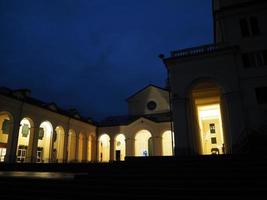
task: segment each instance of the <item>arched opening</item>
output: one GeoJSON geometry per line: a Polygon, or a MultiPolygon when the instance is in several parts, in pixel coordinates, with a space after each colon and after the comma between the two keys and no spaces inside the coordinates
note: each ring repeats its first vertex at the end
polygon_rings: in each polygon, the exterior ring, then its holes
{"type": "Polygon", "coordinates": [[[51,153],[51,148],[53,133],[53,129],[52,125],[49,121],[45,121],[40,124],[40,125],[38,137],[37,157],[37,162],[40,163],[47,163],[51,161],[52,151],[51,153]]]}
{"type": "Polygon", "coordinates": [[[93,137],[92,135],[89,135],[87,145],[87,159],[88,161],[92,161],[92,151],[93,137]]]}
{"type": "Polygon", "coordinates": [[[173,133],[169,130],[167,131],[165,131],[162,135],[162,155],[165,156],[173,156],[173,150],[174,142],[172,141],[173,135],[173,133]]]}
{"type": "Polygon", "coordinates": [[[62,163],[63,161],[64,146],[64,142],[65,132],[63,127],[62,126],[58,126],[57,128],[56,126],[55,133],[53,139],[53,157],[53,162],[55,162],[62,163]]]}
{"type": "Polygon", "coordinates": [[[78,151],[78,161],[81,162],[83,161],[84,153],[84,145],[85,137],[81,132],[79,135],[78,151]]]}
{"type": "Polygon", "coordinates": [[[115,139],[115,159],[116,161],[120,161],[125,159],[126,148],[124,147],[126,147],[125,142],[125,136],[122,134],[118,134],[115,139]]]}
{"type": "Polygon", "coordinates": [[[68,136],[68,161],[71,162],[76,161],[76,134],[74,130],[70,130],[68,136]]]}
{"type": "Polygon", "coordinates": [[[135,156],[149,156],[153,155],[152,138],[152,136],[150,132],[146,130],[142,130],[138,132],[135,137],[135,156]]]}
{"type": "Polygon", "coordinates": [[[109,135],[105,134],[101,135],[101,136],[98,141],[99,145],[98,146],[99,153],[98,157],[100,162],[109,162],[110,158],[110,139],[109,135]]]}
{"type": "Polygon", "coordinates": [[[197,84],[192,88],[191,93],[191,108],[193,120],[192,119],[193,125],[192,123],[193,130],[196,134],[193,136],[197,142],[196,146],[200,154],[208,155],[211,154],[225,154],[225,146],[222,115],[221,108],[222,110],[221,89],[212,81],[206,80],[208,81],[203,81],[197,84]]]}
{"type": "Polygon", "coordinates": [[[6,151],[7,153],[8,139],[9,135],[12,133],[13,125],[13,118],[11,114],[7,112],[0,112],[0,162],[4,162],[5,161],[6,151]]]}
{"type": "Polygon", "coordinates": [[[33,121],[29,118],[23,118],[20,123],[19,133],[18,137],[17,152],[17,162],[21,163],[24,162],[30,162],[31,160],[31,151],[30,153],[28,149],[29,145],[30,135],[33,134],[33,121]]]}

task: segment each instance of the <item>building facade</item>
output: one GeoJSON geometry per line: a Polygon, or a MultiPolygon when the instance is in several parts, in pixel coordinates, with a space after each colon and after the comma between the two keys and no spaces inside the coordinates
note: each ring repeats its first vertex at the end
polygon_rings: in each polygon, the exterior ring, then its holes
{"type": "Polygon", "coordinates": [[[171,101],[174,126],[176,150],[175,151],[176,155],[206,154],[217,153],[221,154],[228,153],[238,153],[244,141],[248,139],[250,135],[259,136],[258,139],[265,138],[267,130],[267,39],[267,29],[266,25],[267,17],[267,2],[260,0],[214,0],[213,5],[214,27],[214,43],[207,45],[186,49],[171,52],[171,56],[167,58],[161,57],[168,70],[171,92],[171,101]]]}
{"type": "Polygon", "coordinates": [[[171,134],[171,129],[169,103],[169,92],[166,90],[150,84],[127,99],[129,106],[129,114],[124,116],[117,116],[109,117],[98,123],[82,117],[75,109],[67,110],[60,109],[55,103],[46,103],[32,97],[29,90],[11,90],[7,88],[0,88],[0,154],[1,162],[20,163],[24,162],[39,163],[56,163],[79,162],[104,162],[124,160],[126,156],[169,156],[173,155],[173,134],[171,134]]]}

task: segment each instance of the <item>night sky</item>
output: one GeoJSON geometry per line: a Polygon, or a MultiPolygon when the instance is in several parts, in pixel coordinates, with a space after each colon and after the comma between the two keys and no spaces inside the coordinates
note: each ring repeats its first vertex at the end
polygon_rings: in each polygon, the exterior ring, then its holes
{"type": "Polygon", "coordinates": [[[0,0],[0,86],[8,87],[12,89],[27,88],[32,91],[32,96],[47,102],[55,102],[58,106],[66,109],[72,107],[77,108],[82,115],[98,120],[111,115],[127,114],[127,107],[126,98],[148,84],[155,84],[164,88],[166,76],[166,69],[162,62],[157,56],[161,53],[168,55],[171,50],[191,47],[213,42],[213,34],[211,0],[66,0],[0,0]]]}

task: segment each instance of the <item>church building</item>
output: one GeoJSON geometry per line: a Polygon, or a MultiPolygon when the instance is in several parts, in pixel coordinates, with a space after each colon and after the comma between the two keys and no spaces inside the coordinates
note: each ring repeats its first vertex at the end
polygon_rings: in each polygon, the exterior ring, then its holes
{"type": "Polygon", "coordinates": [[[256,148],[257,152],[266,152],[265,146],[267,141],[267,15],[267,0],[213,0],[214,34],[214,43],[192,48],[172,51],[170,57],[160,56],[168,72],[168,88],[163,88],[153,85],[148,85],[131,96],[127,98],[129,114],[122,116],[111,116],[99,122],[81,116],[78,111],[74,109],[64,110],[53,102],[47,103],[32,97],[29,90],[25,89],[12,90],[4,87],[0,88],[0,162],[17,163],[53,163],[122,161],[128,156],[172,156],[226,154],[244,153],[250,147],[256,148]]]}

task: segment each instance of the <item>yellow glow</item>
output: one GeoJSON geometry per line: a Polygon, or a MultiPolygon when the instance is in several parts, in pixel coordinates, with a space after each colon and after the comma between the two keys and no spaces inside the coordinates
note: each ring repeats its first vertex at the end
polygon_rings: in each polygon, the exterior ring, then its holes
{"type": "Polygon", "coordinates": [[[224,142],[221,116],[220,105],[218,104],[211,104],[213,105],[202,106],[198,106],[198,119],[200,131],[202,147],[202,150],[203,154],[212,154],[212,152],[214,152],[218,150],[218,153],[221,154],[223,153],[223,146],[224,142]],[[214,132],[212,132],[212,128],[210,127],[214,127],[214,132]]]}
{"type": "Polygon", "coordinates": [[[172,142],[172,135],[171,131],[165,131],[162,135],[162,155],[165,156],[171,156],[173,155],[172,142]]]}
{"type": "Polygon", "coordinates": [[[76,160],[76,135],[75,131],[71,129],[69,132],[68,139],[68,161],[71,162],[76,160]]]}
{"type": "Polygon", "coordinates": [[[43,128],[44,130],[44,137],[42,139],[38,139],[38,147],[41,148],[42,148],[42,153],[40,155],[40,160],[37,162],[42,162],[46,163],[50,162],[52,155],[51,146],[52,142],[53,128],[51,123],[47,121],[41,123],[40,128],[43,128]]]}
{"type": "Polygon", "coordinates": [[[125,149],[126,151],[125,146],[126,146],[125,141],[125,136],[122,134],[120,134],[116,136],[115,141],[115,159],[116,157],[116,151],[119,151],[120,153],[120,160],[124,160],[125,158],[125,149]]]}
{"type": "Polygon", "coordinates": [[[138,156],[142,156],[149,155],[149,148],[148,141],[151,136],[152,136],[150,132],[146,130],[142,130],[138,132],[135,137],[135,155],[138,156]]]}
{"type": "Polygon", "coordinates": [[[56,140],[55,140],[53,145],[56,152],[54,153],[57,155],[53,155],[56,157],[54,158],[56,162],[61,162],[59,163],[63,162],[63,158],[64,144],[64,139],[65,135],[63,127],[59,126],[55,129],[57,131],[53,134],[56,134],[56,140]]]}
{"type": "Polygon", "coordinates": [[[99,151],[99,161],[102,162],[109,162],[110,160],[110,138],[107,134],[103,134],[99,139],[99,143],[98,147],[99,151]]]}

